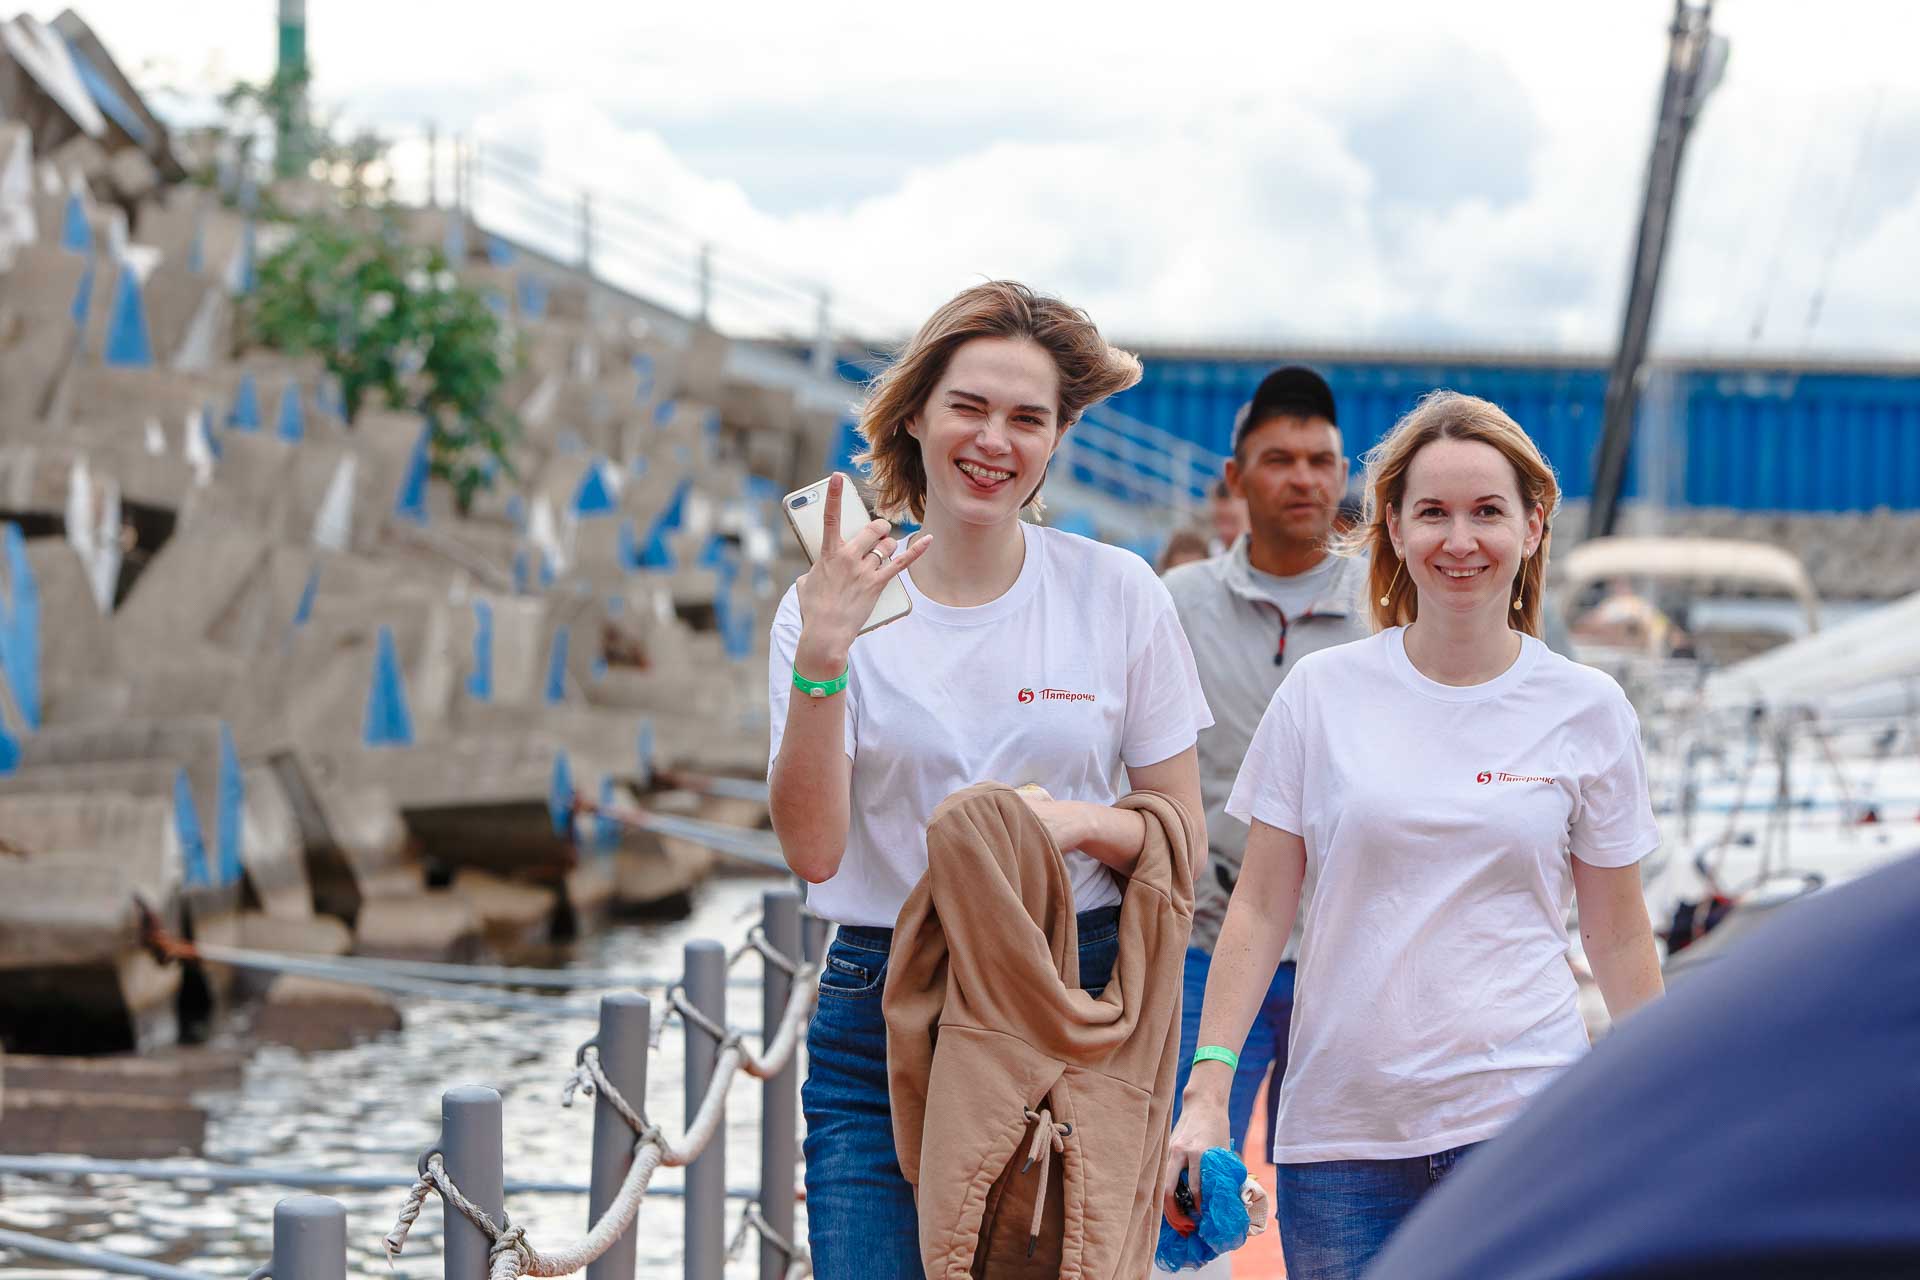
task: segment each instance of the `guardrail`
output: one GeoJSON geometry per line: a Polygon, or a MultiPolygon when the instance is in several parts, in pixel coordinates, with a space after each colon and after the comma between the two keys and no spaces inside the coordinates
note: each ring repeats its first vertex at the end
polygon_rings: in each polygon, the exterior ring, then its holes
{"type": "MultiPolygon", "coordinates": [[[[681,1186],[657,1189],[684,1202],[685,1280],[720,1280],[726,1263],[758,1236],[760,1280],[794,1280],[811,1275],[810,1259],[795,1234],[798,1127],[798,1049],[814,1007],[827,923],[804,915],[798,893],[783,889],[763,894],[761,921],[731,950],[708,938],[685,944],[682,976],[665,986],[659,1020],[649,996],[630,990],[607,993],[599,1000],[597,1033],[576,1050],[574,1070],[559,1089],[563,1106],[583,1092],[596,1100],[587,1184],[508,1178],[500,1093],[486,1086],[460,1086],[443,1093],[441,1138],[420,1155],[412,1176],[88,1160],[68,1157],[9,1157],[0,1171],[32,1173],[113,1173],[144,1178],[345,1188],[407,1185],[408,1193],[384,1247],[397,1257],[427,1200],[437,1195],[446,1207],[443,1266],[447,1280],[514,1280],[585,1272],[589,1280],[632,1280],[637,1216],[657,1169],[683,1167],[681,1186]],[[742,1071],[762,1082],[759,1180],[751,1192],[727,1188],[723,1132],[729,1087],[742,1071]],[[538,1248],[505,1210],[508,1189],[528,1193],[587,1191],[588,1231],[558,1248],[538,1248]],[[683,1024],[685,1064],[684,1134],[673,1140],[649,1116],[644,1102],[649,1068],[670,1018],[683,1024]],[[757,1054],[744,1031],[726,1026],[725,999],[732,969],[752,954],[761,959],[762,1024],[757,1054]],[[730,1236],[726,1224],[727,1200],[745,1198],[730,1236]]],[[[346,1211],[335,1199],[310,1195],[287,1198],[275,1206],[273,1259],[248,1280],[345,1280],[346,1211]]],[[[191,1270],[5,1230],[0,1248],[158,1280],[205,1280],[191,1270]]],[[[445,999],[474,987],[354,965],[334,977],[379,983],[427,984],[425,995],[445,999]]],[[[225,948],[218,957],[203,945],[200,960],[244,967],[277,965],[288,957],[225,948]]],[[[493,970],[488,978],[519,984],[525,971],[493,970]]],[[[576,1014],[582,1007],[552,1000],[550,1008],[576,1014]]]]}

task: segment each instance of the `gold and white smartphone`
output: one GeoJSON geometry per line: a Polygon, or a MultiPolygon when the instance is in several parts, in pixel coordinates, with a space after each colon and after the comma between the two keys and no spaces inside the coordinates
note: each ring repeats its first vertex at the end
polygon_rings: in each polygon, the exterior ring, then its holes
{"type": "MultiPolygon", "coordinates": [[[[782,506],[790,525],[810,564],[818,562],[824,536],[825,510],[831,480],[830,476],[784,496],[782,506]]],[[[911,613],[911,601],[904,583],[897,575],[888,580],[860,633],[864,634],[911,613]]],[[[872,519],[852,479],[836,472],[842,476],[839,516],[839,529],[843,540],[866,526],[872,519]]]]}

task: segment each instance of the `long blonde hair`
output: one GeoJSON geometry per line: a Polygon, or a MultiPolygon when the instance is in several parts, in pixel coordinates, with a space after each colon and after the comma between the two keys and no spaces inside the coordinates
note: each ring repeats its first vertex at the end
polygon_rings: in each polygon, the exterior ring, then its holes
{"type": "Polygon", "coordinates": [[[1387,510],[1399,511],[1411,462],[1424,447],[1440,439],[1477,441],[1496,448],[1512,466],[1524,509],[1542,512],[1542,537],[1535,554],[1523,561],[1514,586],[1522,607],[1516,610],[1509,602],[1509,624],[1538,639],[1542,633],[1543,591],[1546,575],[1552,522],[1561,500],[1556,474],[1533,441],[1511,416],[1488,400],[1440,389],[1427,395],[1366,455],[1364,520],[1343,539],[1345,551],[1370,555],[1367,604],[1374,630],[1413,623],[1417,616],[1417,594],[1389,534],[1387,510]]]}
{"type": "MultiPolygon", "coordinates": [[[[1108,345],[1086,312],[1013,281],[991,281],[962,291],[931,315],[888,367],[874,378],[857,426],[868,447],[852,460],[869,468],[877,514],[896,518],[905,513],[916,521],[923,519],[927,481],[919,443],[906,429],[907,422],[922,411],[956,351],[964,342],[983,337],[1031,340],[1047,352],[1059,372],[1057,420],[1061,432],[1071,426],[1086,408],[1137,383],[1143,373],[1138,357],[1108,345]]],[[[1040,504],[1038,483],[1026,506],[1037,509],[1040,504]]]]}

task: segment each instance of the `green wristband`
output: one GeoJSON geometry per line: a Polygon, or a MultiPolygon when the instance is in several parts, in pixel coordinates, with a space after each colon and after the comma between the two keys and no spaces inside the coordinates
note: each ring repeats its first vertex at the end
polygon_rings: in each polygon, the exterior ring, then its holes
{"type": "Polygon", "coordinates": [[[1226,1047],[1215,1045],[1207,1045],[1197,1048],[1191,1063],[1196,1066],[1203,1061],[1218,1061],[1224,1063],[1231,1069],[1237,1069],[1239,1055],[1226,1047]]]}
{"type": "Polygon", "coordinates": [[[792,686],[812,698],[819,699],[829,697],[842,691],[848,686],[850,675],[850,668],[831,680],[820,682],[810,680],[800,675],[796,667],[792,674],[792,686]]]}

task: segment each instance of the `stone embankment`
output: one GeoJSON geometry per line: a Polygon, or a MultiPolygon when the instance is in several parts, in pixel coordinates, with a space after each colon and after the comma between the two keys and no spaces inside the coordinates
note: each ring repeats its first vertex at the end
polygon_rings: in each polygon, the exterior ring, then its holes
{"type": "MultiPolygon", "coordinates": [[[[29,78],[0,85],[0,1035],[13,1050],[154,1049],[194,1035],[244,995],[263,996],[263,1031],[331,1042],[391,1024],[392,1007],[305,980],[239,982],[229,968],[165,960],[143,945],[143,904],[169,933],[227,946],[421,959],[535,957],[623,908],[680,900],[714,861],[700,846],[573,813],[574,798],[761,825],[763,806],[658,790],[656,767],[755,777],[764,769],[766,634],[776,590],[798,571],[777,496],[821,473],[846,408],[794,377],[744,376],[731,341],[490,236],[460,211],[389,209],[380,218],[402,242],[432,247],[492,306],[511,365],[502,400],[520,426],[484,489],[465,508],[435,470],[436,442],[418,407],[372,402],[347,422],[338,380],[319,358],[265,350],[251,339],[246,313],[265,255],[296,232],[249,209],[328,209],[336,193],[308,182],[215,189],[180,180],[203,162],[131,99],[145,136],[90,118],[29,78]]],[[[26,1100],[67,1097],[69,1084],[10,1080],[9,1131],[26,1100]]],[[[69,1120],[49,1101],[37,1149],[61,1150],[69,1120]]],[[[67,48],[105,52],[68,32],[67,48]]]]}

